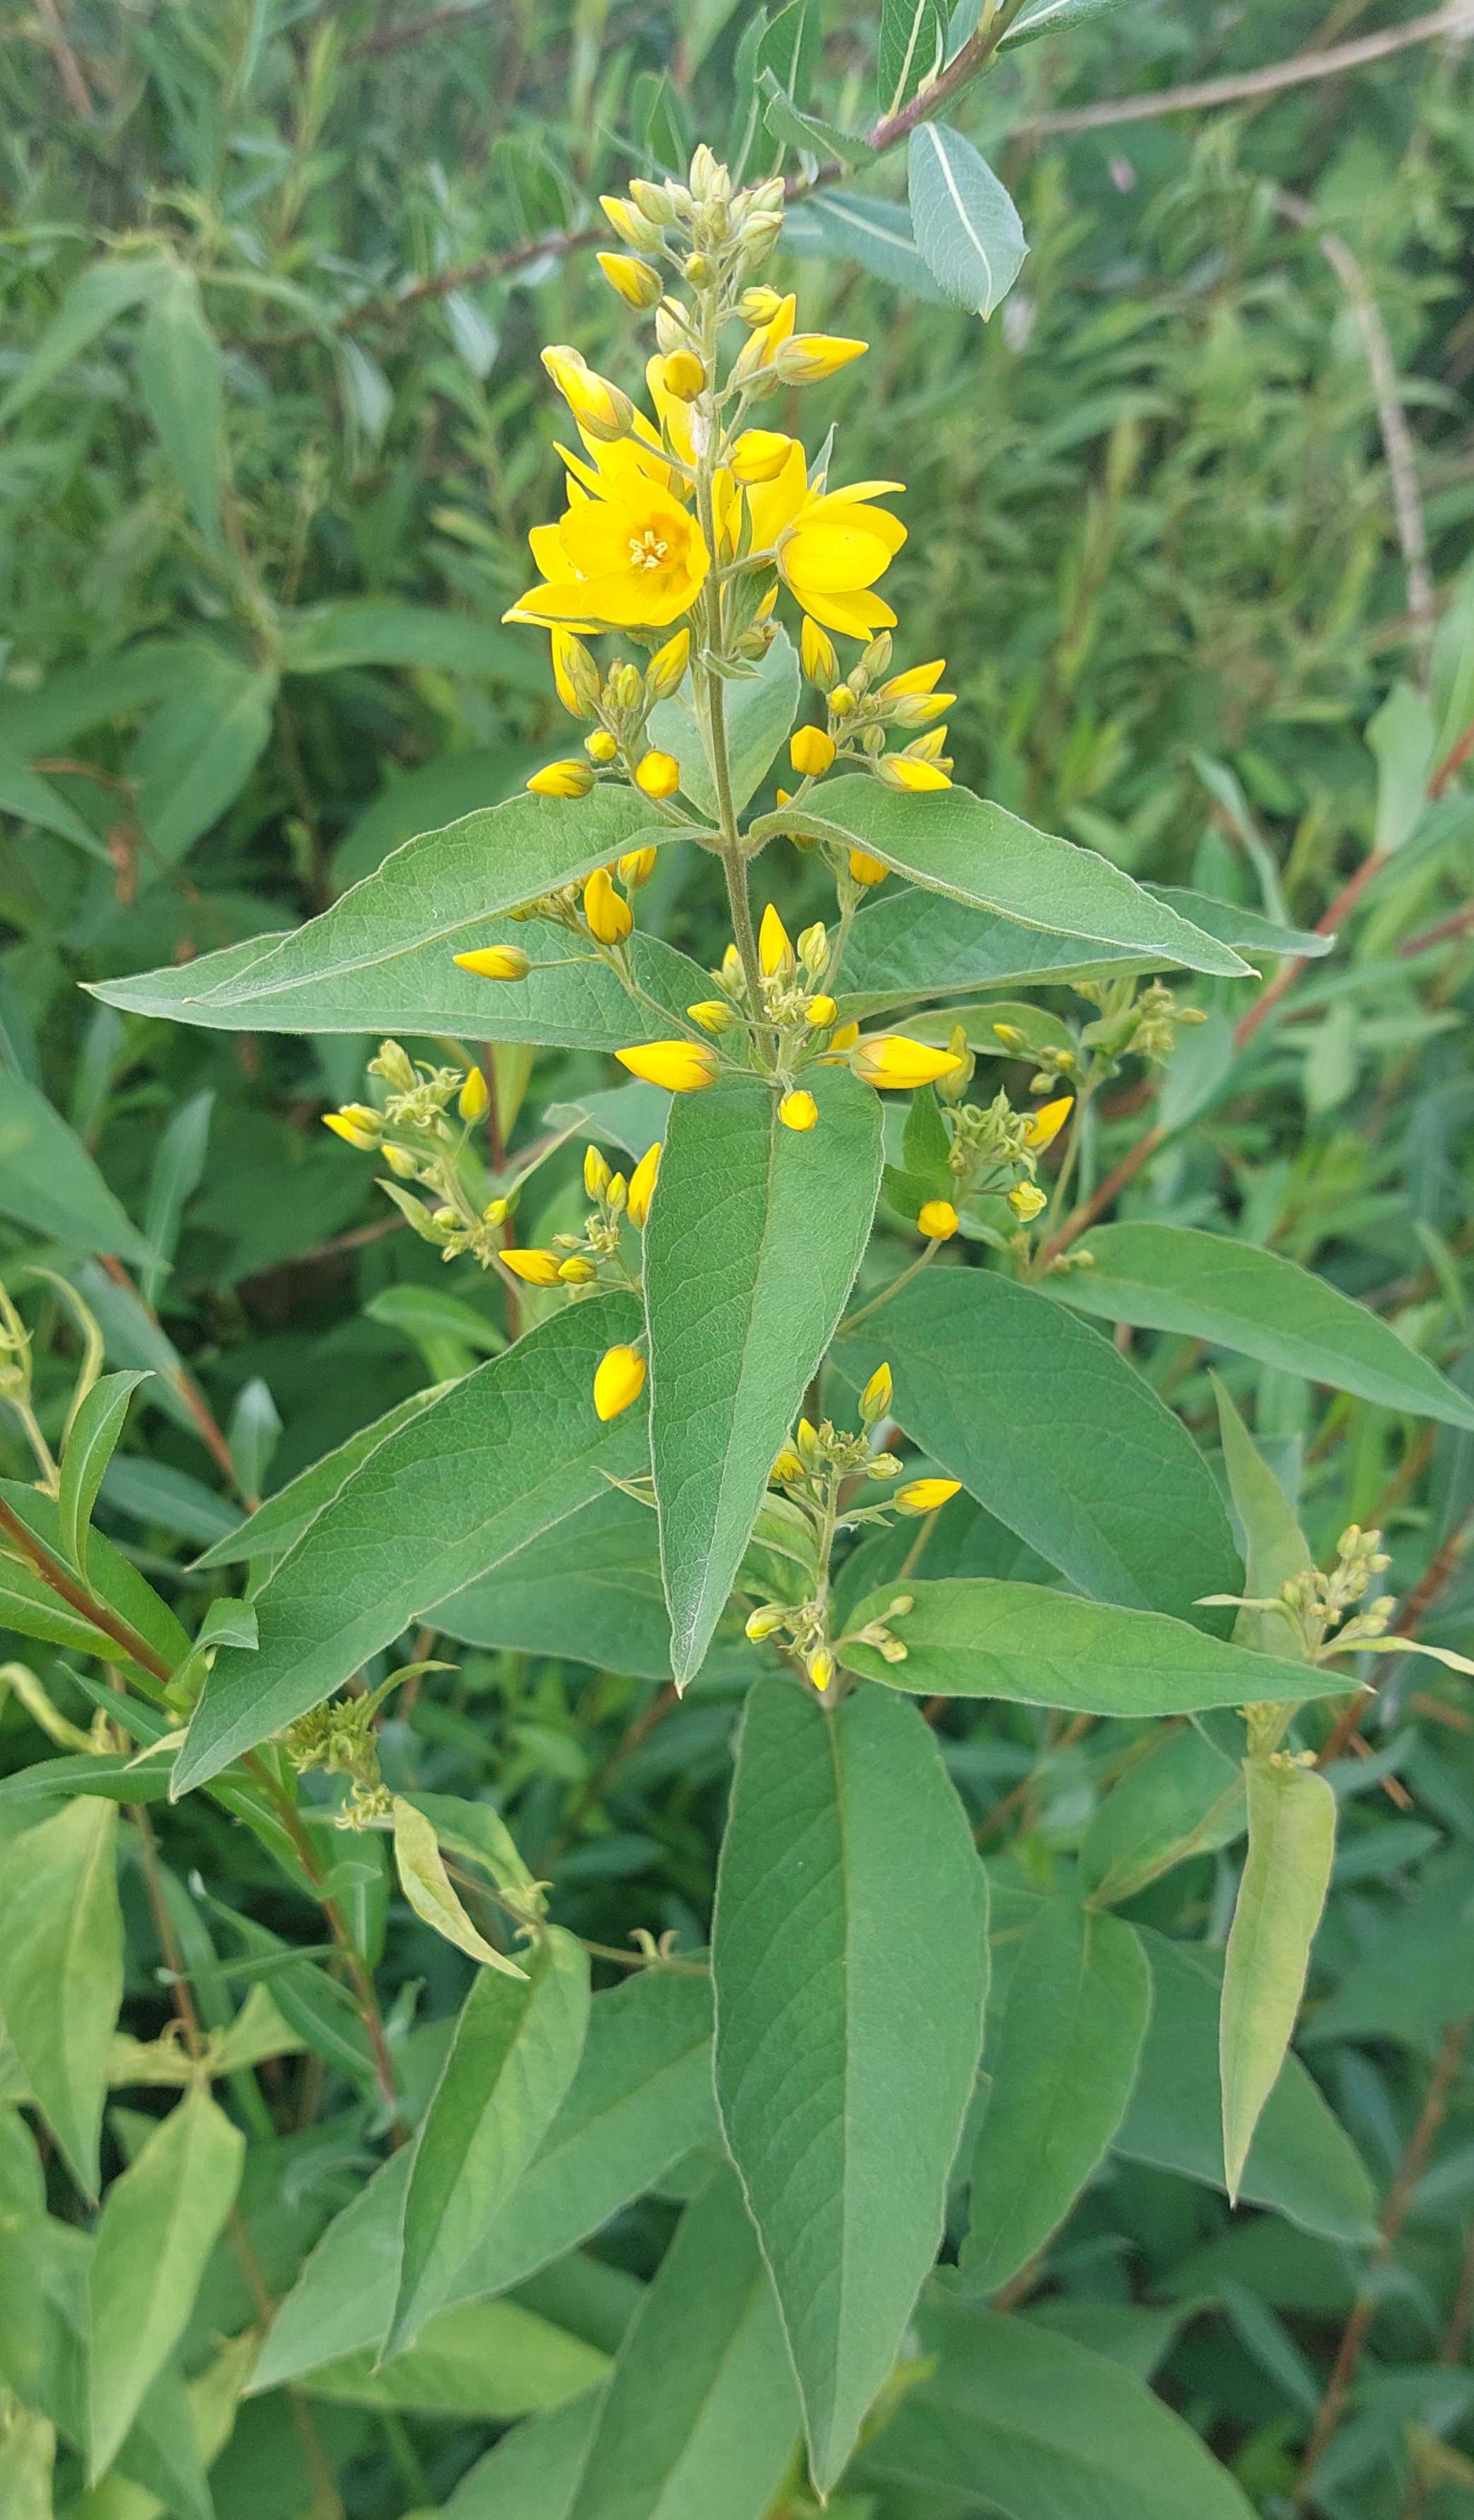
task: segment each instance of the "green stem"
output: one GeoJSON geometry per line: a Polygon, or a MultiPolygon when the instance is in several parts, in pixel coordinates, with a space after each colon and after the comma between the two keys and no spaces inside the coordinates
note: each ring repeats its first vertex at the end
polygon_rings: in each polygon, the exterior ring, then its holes
{"type": "Polygon", "coordinates": [[[878,1294],[842,1321],[838,1335],[843,1335],[885,1304],[927,1266],[941,1246],[939,1238],[928,1242],[923,1251],[878,1294]]]}

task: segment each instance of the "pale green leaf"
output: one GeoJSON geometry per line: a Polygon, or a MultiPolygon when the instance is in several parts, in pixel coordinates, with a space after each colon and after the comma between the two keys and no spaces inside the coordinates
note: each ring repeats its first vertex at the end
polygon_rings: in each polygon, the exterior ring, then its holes
{"type": "Polygon", "coordinates": [[[221,652],[201,650],[191,672],[143,727],[127,758],[126,773],[137,788],[137,812],[149,844],[141,862],[145,880],[181,860],[199,837],[220,820],[241,793],[271,736],[276,675],[271,669],[248,664],[221,652]]]}
{"type": "Polygon", "coordinates": [[[160,257],[117,257],[89,265],[69,287],[53,318],[0,400],[0,426],[10,421],[121,314],[159,288],[169,269],[160,257]]]}
{"type": "Polygon", "coordinates": [[[877,95],[881,115],[893,114],[921,87],[936,76],[946,55],[949,11],[944,0],[882,0],[876,58],[877,95]]]}
{"type": "Polygon", "coordinates": [[[266,1500],[254,1512],[212,1541],[196,1563],[201,1568],[251,1560],[274,1563],[292,1547],[309,1525],[374,1450],[399,1427],[411,1421],[443,1393],[433,1385],[409,1397],[349,1438],[266,1500]]]}
{"type": "Polygon", "coordinates": [[[912,131],[908,152],[908,190],[912,224],[918,249],[934,277],[956,302],[987,320],[1012,287],[1029,249],[1016,209],[1008,193],[973,146],[950,125],[924,120],[912,131]]]}
{"type": "Polygon", "coordinates": [[[783,240],[795,252],[855,260],[865,270],[925,303],[950,306],[953,301],[935,280],[916,248],[908,211],[902,203],[834,189],[815,193],[789,204],[783,240]]]}
{"type": "MultiPolygon", "coordinates": [[[[780,627],[754,675],[725,686],[725,712],[734,803],[739,812],[762,782],[793,724],[801,693],[798,657],[785,632],[780,627]]],[[[719,808],[707,769],[699,724],[692,706],[687,686],[682,692],[658,703],[648,724],[648,742],[673,755],[681,765],[682,789],[701,813],[715,819],[719,808]]]]}
{"type": "Polygon", "coordinates": [[[394,1856],[400,1884],[412,1909],[440,1935],[477,1961],[512,1977],[524,1978],[527,1971],[487,1942],[472,1923],[446,1871],[434,1828],[413,1803],[396,1794],[392,1804],[394,1856]]]}
{"type": "Polygon", "coordinates": [[[116,1810],[105,1799],[80,1795],[54,1817],[11,1839],[0,1853],[0,2011],[28,2085],[79,2186],[90,2196],[98,2191],[100,2135],[112,2036],[123,1990],[123,1932],[115,1877],[116,1810]]]}
{"type": "Polygon", "coordinates": [[[398,2408],[434,2415],[474,2414],[505,2420],[564,2405],[600,2383],[608,2371],[608,2358],[595,2346],[515,2302],[483,2302],[450,2308],[431,2318],[412,2348],[380,2364],[367,2350],[315,2368],[306,2385],[312,2397],[368,2408],[398,2408]]]}
{"type": "Polygon", "coordinates": [[[1199,1851],[1212,1851],[1232,1841],[1246,1825],[1241,1766],[1191,1724],[1162,1730],[1111,1787],[1094,1813],[1080,1850],[1081,1880],[1094,1905],[1114,1905],[1128,1900],[1169,1868],[1199,1851]]]}
{"type": "MultiPolygon", "coordinates": [[[[1275,1477],[1254,1444],[1227,1389],[1213,1377],[1227,1471],[1234,1513],[1243,1537],[1245,1559],[1244,1596],[1255,1599],[1276,1598],[1285,1584],[1305,1574],[1313,1565],[1309,1545],[1275,1477]]],[[[1239,1610],[1234,1627],[1235,1641],[1255,1650],[1293,1658],[1297,1651],[1297,1631],[1285,1618],[1245,1607],[1239,1610]]]]}
{"type": "Polygon", "coordinates": [[[194,521],[207,541],[218,546],[221,540],[219,505],[225,451],[225,410],[223,357],[203,311],[198,279],[181,265],[170,265],[159,287],[153,292],[138,343],[137,372],[143,401],[170,464],[183,488],[194,521]]]}
{"type": "Polygon", "coordinates": [[[588,2396],[515,2426],[465,2475],[444,2506],[443,2520],[566,2520],[592,2433],[599,2401],[588,2396]]]}
{"type": "Polygon", "coordinates": [[[103,1376],[84,1397],[71,1422],[62,1460],[59,1501],[60,1534],[65,1554],[80,1576],[86,1578],[91,1516],[105,1473],[121,1433],[133,1391],[149,1375],[137,1370],[103,1376]]]}
{"type": "MultiPolygon", "coordinates": [[[[87,854],[105,863],[109,863],[106,846],[52,784],[31,770],[25,760],[7,746],[0,746],[0,811],[73,841],[87,854]]],[[[26,733],[27,748],[40,750],[33,737],[26,733]]]]}
{"type": "Polygon", "coordinates": [[[130,1221],[80,1140],[41,1092],[9,1066],[0,1068],[0,1213],[75,1252],[106,1252],[123,1260],[146,1265],[155,1258],[153,1247],[130,1221]]]}
{"type": "Polygon", "coordinates": [[[1046,34],[1073,31],[1075,27],[1129,4],[1129,0],[1031,0],[1002,37],[1000,49],[1024,44],[1046,34]]]}
{"type": "Polygon", "coordinates": [[[53,2520],[54,2505],[52,2490],[56,2450],[56,2428],[46,2417],[16,2402],[7,2408],[4,2428],[0,2432],[0,2505],[9,2520],[53,2520]]]}
{"type": "Polygon", "coordinates": [[[286,616],[281,625],[283,660],[287,672],[308,674],[373,666],[421,667],[472,675],[542,698],[548,687],[546,651],[522,632],[435,607],[371,597],[340,598],[286,616]]]}
{"type": "Polygon", "coordinates": [[[1313,1769],[1277,1756],[1245,1762],[1249,1839],[1227,1953],[1220,2022],[1220,2048],[1226,2182],[1230,2200],[1235,2202],[1251,2139],[1287,2052],[1307,1974],[1312,1944],[1325,1899],[1335,1847],[1336,1804],[1331,1785],[1313,1769]]]}

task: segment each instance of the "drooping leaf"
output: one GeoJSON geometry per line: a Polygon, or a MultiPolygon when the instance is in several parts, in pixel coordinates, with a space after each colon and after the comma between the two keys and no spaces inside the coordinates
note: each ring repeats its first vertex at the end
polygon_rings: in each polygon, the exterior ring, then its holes
{"type": "Polygon", "coordinates": [[[60,1536],[67,1558],[85,1580],[91,1515],[110,1461],[121,1432],[132,1393],[147,1375],[139,1370],[102,1376],[84,1398],[72,1421],[64,1450],[59,1497],[60,1536]]]}
{"type": "Polygon", "coordinates": [[[912,131],[908,148],[908,191],[912,224],[918,248],[935,278],[956,302],[987,320],[1011,289],[1029,249],[1012,198],[975,148],[950,125],[925,119],[912,131]]]}
{"type": "Polygon", "coordinates": [[[1080,1850],[1081,1880],[1095,1905],[1113,1905],[1133,1897],[1162,1872],[1195,1853],[1229,1844],[1245,1827],[1242,1766],[1190,1724],[1159,1730],[1145,1755],[1134,1762],[1113,1785],[1094,1813],[1080,1850]]]}
{"type": "Polygon", "coordinates": [[[714,1934],[718,2109],[773,2274],[799,2384],[816,2481],[824,2492],[841,2471],[871,2402],[886,2377],[940,2235],[945,2189],[975,2070],[986,1988],[985,1886],[965,1820],[919,1712],[870,1688],[853,1694],[830,1715],[786,1677],[758,1682],[747,1702],[719,1877],[714,1934]]]}
{"type": "Polygon", "coordinates": [[[1163,1329],[1224,1345],[1267,1364],[1395,1409],[1428,1416],[1458,1427],[1474,1427],[1474,1403],[1368,1309],[1277,1253],[1198,1229],[1146,1223],[1112,1225],[1091,1235],[1094,1268],[1051,1280],[1050,1289],[1078,1309],[1141,1328],[1163,1329]]]}
{"type": "Polygon", "coordinates": [[[106,1799],[79,1796],[54,1817],[11,1839],[0,1853],[0,1910],[6,1924],[0,1939],[0,2013],[35,2098],[79,2186],[91,2197],[99,2188],[99,2142],[112,2041],[122,1993],[122,1927],[115,1877],[116,1810],[106,1799]]]}
{"type": "Polygon", "coordinates": [[[960,2263],[968,2291],[995,2293],[1049,2240],[1110,2144],[1129,2101],[1149,2014],[1152,1981],[1139,1940],[1130,1926],[1060,1898],[1043,1904],[1020,1949],[1001,2028],[989,2049],[991,2087],[973,2153],[969,2228],[960,2263]]]}
{"type": "Polygon", "coordinates": [[[628,1477],[643,1465],[645,1432],[638,1409],[604,1426],[592,1409],[592,1378],[603,1350],[635,1334],[638,1319],[628,1298],[601,1296],[554,1317],[446,1392],[368,1454],[257,1594],[258,1650],[221,1649],[201,1696],[176,1770],[175,1792],[185,1792],[318,1703],[431,1604],[508,1557],[530,1537],[561,1521],[604,1488],[605,1473],[628,1477]]]}
{"type": "Polygon", "coordinates": [[[105,1252],[126,1261],[148,1265],[155,1256],[151,1245],[129,1219],[82,1143],[45,1097],[10,1066],[0,1067],[0,1213],[78,1253],[105,1252]]]}
{"type": "Polygon", "coordinates": [[[407,1901],[421,1918],[476,1961],[506,1975],[524,1978],[527,1971],[486,1941],[473,1924],[448,1876],[432,1823],[403,1796],[393,1797],[393,1830],[396,1870],[407,1901]]]}
{"type": "Polygon", "coordinates": [[[734,1077],[675,1103],[666,1142],[660,1187],[646,1233],[645,1282],[650,1363],[650,1442],[676,1681],[683,1684],[699,1667],[737,1573],[771,1469],[839,1316],[869,1237],[879,1178],[880,1121],[876,1096],[843,1069],[816,1071],[817,1126],[801,1134],[781,1124],[776,1094],[764,1081],[734,1077]]]}
{"type": "Polygon", "coordinates": [[[1335,1847],[1336,1801],[1326,1778],[1286,1758],[1250,1758],[1245,1764],[1249,1839],[1227,1951],[1220,2020],[1220,2053],[1226,2179],[1230,2201],[1235,2201],[1249,2145],[1287,2051],[1307,1974],[1312,1944],[1325,1899],[1335,1847]]]}

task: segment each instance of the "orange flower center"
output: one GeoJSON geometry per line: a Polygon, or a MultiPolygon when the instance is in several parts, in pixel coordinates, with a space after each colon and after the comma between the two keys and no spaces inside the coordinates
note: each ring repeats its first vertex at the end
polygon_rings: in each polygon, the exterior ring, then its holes
{"type": "Polygon", "coordinates": [[[631,565],[637,569],[655,570],[663,565],[668,556],[668,542],[648,526],[641,534],[630,537],[629,548],[631,565]]]}

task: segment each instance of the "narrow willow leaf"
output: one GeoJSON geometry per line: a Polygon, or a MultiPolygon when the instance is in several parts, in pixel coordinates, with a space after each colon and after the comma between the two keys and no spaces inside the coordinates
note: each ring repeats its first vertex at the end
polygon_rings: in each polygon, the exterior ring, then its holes
{"type": "Polygon", "coordinates": [[[1001,1698],[1120,1717],[1159,1716],[1255,1701],[1297,1704],[1308,1697],[1346,1693],[1347,1675],[1247,1651],[1161,1614],[1079,1599],[1044,1587],[983,1578],[952,1578],[906,1584],[913,1607],[901,1614],[891,1612],[898,1587],[889,1585],[859,1603],[850,1614],[852,1633],[879,1620],[906,1647],[905,1660],[889,1662],[876,1645],[848,1641],[840,1645],[843,1665],[907,1693],[1001,1698]]]}
{"type": "Polygon", "coordinates": [[[1150,2010],[1151,1975],[1135,1931],[1117,1918],[1092,1914],[1066,1898],[1044,1903],[1020,1949],[1002,2027],[988,2053],[991,2088],[973,2152],[969,2228],[960,2262],[963,2283],[970,2292],[995,2293],[1049,2241],[1114,2138],[1131,2095],[1150,2010]]]}
{"type": "Polygon", "coordinates": [[[90,2473],[95,2481],[111,2464],[148,2392],[187,2326],[201,2275],[236,2198],[245,2158],[245,2139],[201,2087],[196,2088],[168,2114],[108,2192],[98,2227],[88,2282],[88,2441],[90,2473]]]}
{"type": "Polygon", "coordinates": [[[1007,811],[958,787],[926,796],[893,791],[858,772],[826,781],[807,804],[782,808],[752,826],[759,839],[794,832],[839,848],[859,848],[919,883],[973,908],[1004,913],[1024,926],[1165,958],[1194,969],[1242,977],[1249,968],[1233,950],[1218,943],[1096,853],[1036,830],[1007,811]]]}
{"type": "Polygon", "coordinates": [[[70,840],[90,856],[106,861],[108,855],[104,844],[51,783],[32,771],[22,756],[0,744],[0,814],[6,814],[70,840]]]}
{"type": "Polygon", "coordinates": [[[1070,31],[1091,20],[1104,16],[1128,4],[1128,0],[1032,0],[1032,5],[1026,6],[1002,38],[999,49],[1024,44],[1046,34],[1070,31]]]}
{"type": "MultiPolygon", "coordinates": [[[[1231,1500],[1244,1542],[1245,1563],[1244,1594],[1252,1599],[1277,1599],[1284,1585],[1307,1572],[1314,1565],[1309,1545],[1274,1475],[1255,1446],[1228,1391],[1214,1375],[1213,1382],[1231,1500]]],[[[1293,1656],[1299,1649],[1298,1630],[1278,1614],[1241,1607],[1235,1620],[1234,1641],[1259,1651],[1293,1656]]]]}
{"type": "Polygon", "coordinates": [[[9,421],[69,365],[115,318],[162,286],[169,267],[160,256],[118,256],[88,265],[70,285],[51,321],[11,382],[0,404],[0,426],[9,421]]]}
{"type": "Polygon", "coordinates": [[[1336,1805],[1332,1787],[1314,1770],[1279,1756],[1245,1762],[1249,1840],[1226,1958],[1220,2025],[1220,2050],[1226,2181],[1230,2201],[1235,2203],[1250,2141],[1287,2052],[1308,1970],[1311,1947],[1323,1907],[1335,1846],[1336,1805]]]}
{"type": "Polygon", "coordinates": [[[522,1980],[488,1971],[478,1976],[461,2011],[450,2052],[417,2138],[406,2199],[402,2262],[388,2351],[401,2349],[450,2298],[453,2279],[493,2216],[510,2197],[544,2138],[571,2083],[583,2047],[589,2015],[589,1963],[584,1948],[559,1928],[544,1931],[522,1980]]]}
{"type": "Polygon", "coordinates": [[[1095,1906],[1109,1906],[1130,1899],[1165,1871],[1194,1854],[1230,1844],[1246,1825],[1241,1765],[1190,1724],[1160,1730],[1147,1750],[1114,1783],[1094,1813],[1080,1850],[1081,1882],[1095,1906]]]}
{"type": "Polygon", "coordinates": [[[286,671],[294,674],[317,674],[379,665],[430,668],[486,678],[540,698],[547,693],[546,663],[516,631],[443,608],[374,597],[348,597],[281,614],[278,626],[286,671]]]}
{"type": "Polygon", "coordinates": [[[629,1477],[643,1466],[646,1438],[640,1410],[602,1425],[592,1406],[592,1374],[605,1347],[635,1334],[639,1314],[625,1297],[600,1297],[557,1315],[456,1385],[374,1449],[306,1530],[254,1599],[260,1628],[258,1650],[221,1649],[195,1711],[174,1778],[176,1795],[207,1779],[239,1755],[316,1705],[432,1603],[494,1566],[602,1492],[606,1474],[629,1477]]]}
{"type": "Polygon", "coordinates": [[[815,1072],[818,1125],[802,1134],[781,1124],[776,1094],[764,1081],[733,1077],[675,1102],[663,1155],[660,1188],[646,1234],[645,1283],[650,1358],[650,1439],[675,1679],[680,1686],[698,1669],[735,1580],[772,1467],[838,1319],[868,1240],[881,1170],[878,1098],[842,1068],[815,1072]]]}
{"type": "Polygon", "coordinates": [[[181,1103],[162,1132],[151,1171],[145,1217],[145,1232],[157,1256],[142,1279],[140,1291],[146,1303],[155,1305],[176,1247],[185,1206],[203,1177],[215,1094],[211,1088],[193,1096],[181,1103]]]}
{"type": "Polygon", "coordinates": [[[155,1257],[151,1246],[126,1215],[80,1140],[38,1089],[26,1082],[13,1067],[0,1068],[0,1213],[78,1253],[105,1252],[146,1266],[155,1257]]]}
{"type": "Polygon", "coordinates": [[[184,493],[194,521],[208,543],[220,544],[220,491],[224,460],[224,388],[222,352],[205,317],[198,279],[182,265],[169,263],[166,278],[153,294],[136,352],[138,381],[147,411],[184,493]]]}
{"type": "Polygon", "coordinates": [[[724,2170],[688,2209],[627,2337],[600,2407],[567,2520],[681,2520],[699,2511],[702,2520],[763,2520],[783,2478],[800,2435],[799,2409],[773,2287],[736,2180],[724,2170]]]}
{"type": "Polygon", "coordinates": [[[912,131],[908,152],[908,188],[911,219],[917,246],[934,277],[956,302],[987,320],[1012,287],[1029,249],[1016,208],[1005,188],[971,144],[947,124],[924,120],[912,131]]]}
{"type": "Polygon", "coordinates": [[[149,1375],[137,1370],[103,1376],[84,1397],[72,1421],[63,1456],[59,1501],[60,1532],[66,1556],[85,1580],[91,1516],[105,1473],[121,1433],[132,1393],[149,1375]]]}
{"type": "MultiPolygon", "coordinates": [[[[125,1621],[172,1671],[187,1657],[191,1642],[174,1613],[127,1557],[101,1533],[94,1530],[88,1547],[89,1588],[95,1598],[125,1621]]],[[[65,1559],[59,1503],[41,1491],[12,1480],[0,1480],[0,1497],[54,1561],[65,1559]]],[[[29,1568],[6,1568],[5,1582],[17,1579],[29,1568]]],[[[113,1642],[107,1650],[112,1660],[121,1658],[121,1648],[113,1642]]],[[[151,1693],[157,1693],[158,1682],[151,1677],[146,1684],[151,1693]]],[[[71,1616],[57,1595],[50,1595],[59,1609],[71,1616]]]]}
{"type": "Polygon", "coordinates": [[[0,2506],[11,2520],[53,2520],[54,2507],[52,2491],[57,2442],[55,2426],[44,2416],[16,2402],[8,2408],[5,2428],[0,2434],[0,2506]]]}
{"type": "Polygon", "coordinates": [[[114,1868],[116,1811],[110,1801],[88,1796],[75,1799],[54,1817],[13,1838],[0,1854],[0,2014],[35,2100],[80,2187],[91,2197],[99,2188],[99,2141],[112,2036],[122,1993],[123,1938],[114,1868]]]}
{"type": "Polygon", "coordinates": [[[378,1445],[442,1396],[441,1387],[431,1386],[410,1396],[303,1471],[205,1549],[196,1563],[201,1568],[253,1560],[269,1564],[281,1559],[378,1445]]]}
{"type": "Polygon", "coordinates": [[[937,1267],[914,1282],[835,1346],[831,1363],[856,1391],[882,1360],[893,1367],[896,1417],[909,1435],[993,1513],[1083,1591],[1107,1600],[1162,1611],[1227,1634],[1228,1614],[1194,1608],[1205,1594],[1243,1590],[1229,1522],[1211,1471],[1184,1426],[1126,1360],[1049,1296],[993,1272],[937,1267]]]}
{"type": "Polygon", "coordinates": [[[393,1841],[397,1873],[407,1901],[424,1921],[472,1958],[509,1976],[524,1979],[527,1971],[487,1942],[475,1929],[447,1874],[434,1828],[413,1804],[397,1794],[392,1801],[393,1841]]]}
{"type": "Polygon", "coordinates": [[[467,2472],[443,2507],[443,2520],[567,2520],[571,2500],[586,2456],[599,2403],[591,2396],[516,2425],[467,2472]]]}
{"type": "Polygon", "coordinates": [[[1428,1416],[1459,1428],[1474,1428],[1474,1403],[1368,1309],[1275,1252],[1193,1228],[1134,1222],[1092,1232],[1094,1267],[1049,1281],[1051,1291],[1081,1310],[1139,1327],[1173,1331],[1228,1347],[1270,1365],[1394,1409],[1428,1416]]]}
{"type": "Polygon", "coordinates": [[[224,652],[206,651],[200,670],[168,697],[142,729],[126,759],[126,774],[137,789],[137,811],[149,843],[145,866],[176,865],[204,832],[220,819],[241,794],[271,737],[278,677],[271,667],[252,667],[224,652]]]}
{"type": "Polygon", "coordinates": [[[965,1819],[920,1713],[873,1689],[851,1695],[830,1715],[787,1677],[759,1680],[748,1698],[719,1875],[714,1934],[718,2110],[775,2281],[804,2406],[815,2481],[826,2492],[848,2459],[863,2419],[887,2375],[940,2237],[946,2184],[974,2081],[986,1986],[986,1888],[965,1819]]]}
{"type": "Polygon", "coordinates": [[[433,2415],[475,2414],[506,2420],[557,2407],[581,2397],[608,2375],[608,2357],[597,2347],[517,2303],[484,2302],[448,2309],[431,2318],[413,2347],[380,2364],[367,2351],[314,2369],[309,2384],[312,2397],[368,2408],[398,2408],[433,2415]]]}

